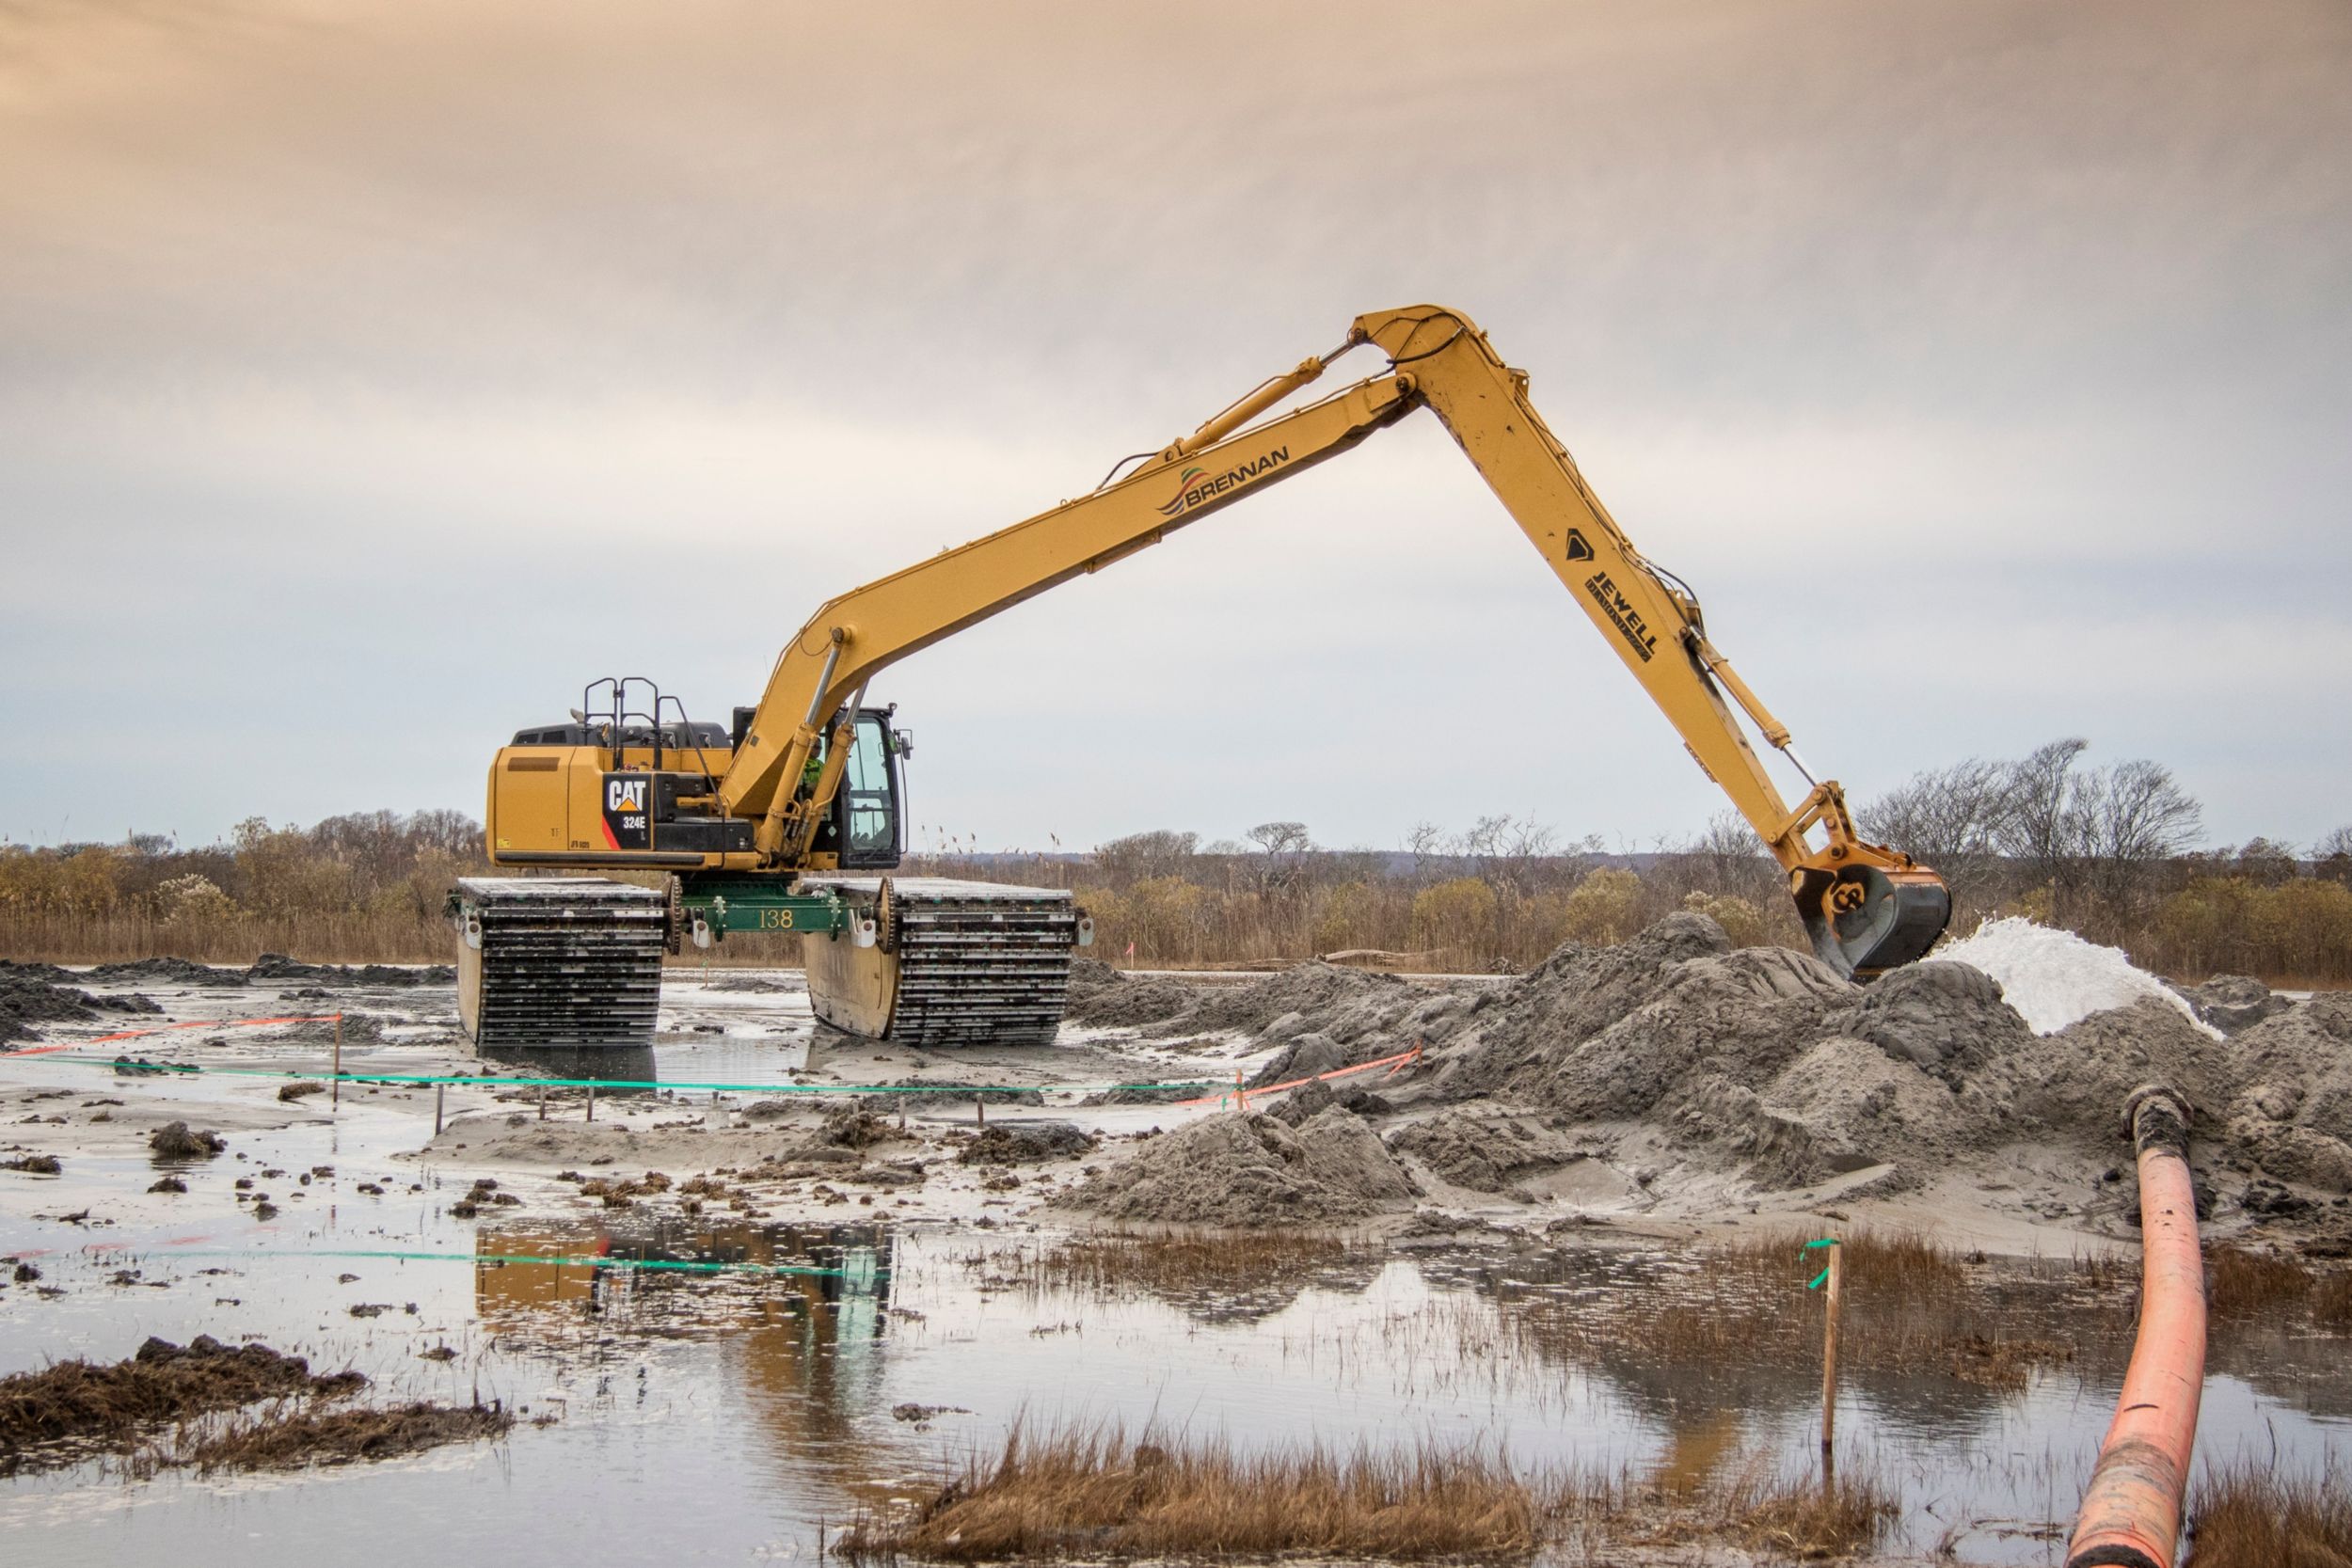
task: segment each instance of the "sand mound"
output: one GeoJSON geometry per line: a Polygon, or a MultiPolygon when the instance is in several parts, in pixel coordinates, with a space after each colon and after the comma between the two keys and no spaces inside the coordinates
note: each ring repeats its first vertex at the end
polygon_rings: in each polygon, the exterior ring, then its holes
{"type": "Polygon", "coordinates": [[[1959,1090],[1967,1077],[1996,1054],[2025,1048],[2034,1037],[2023,1017],[2006,1002],[2001,983],[1980,970],[1963,962],[1933,958],[1895,971],[1864,990],[1856,1007],[1836,1021],[1839,1031],[1874,1044],[1895,1059],[1907,1061],[1959,1090]]]}
{"type": "MultiPolygon", "coordinates": [[[[1478,1000],[1404,1100],[1485,1101],[1655,1138],[1709,1168],[1728,1169],[1764,1188],[1811,1184],[1844,1172],[1891,1164],[1898,1185],[2021,1138],[2043,1137],[2093,1155],[2115,1153],[2122,1104],[2135,1087],[2154,1080],[2176,1085],[2201,1108],[2201,1136],[2215,1135],[2224,1116],[2240,1117],[2225,1140],[2273,1162],[2287,1180],[2352,1184],[2352,1088],[2339,1101],[2324,1085],[2350,1083],[2352,1015],[2281,1013],[2246,1030],[2229,1052],[2181,999],[2116,953],[2025,922],[1997,923],[1957,949],[2000,965],[1998,974],[1949,957],[1907,967],[1865,989],[1847,982],[1808,956],[1772,947],[1734,951],[1711,920],[1683,912],[1611,949],[1568,944],[1503,990],[1478,1000]],[[2265,1101],[2240,1105],[2239,1087],[2266,1041],[2265,1101]]],[[[1432,1122],[1425,1133],[1433,1174],[1457,1168],[1487,1180],[1476,1130],[1432,1122]]],[[[1301,1057],[1320,1050],[1311,1035],[1295,1042],[1301,1057]]]]}
{"type": "Polygon", "coordinates": [[[2240,1145],[2271,1176],[2339,1194],[2352,1193],[2352,992],[2322,993],[2236,1035],[2230,1046],[2237,1081],[2234,1093],[2224,1104],[2204,1104],[2198,1132],[2204,1136],[2212,1120],[2225,1120],[2228,1139],[2240,1145]]]}
{"type": "Polygon", "coordinates": [[[1174,1020],[1191,1010],[1205,989],[1163,976],[1137,977],[1126,974],[1097,959],[1080,958],[1073,960],[1068,983],[1065,1017],[1071,1022],[1102,1026],[1141,1026],[1174,1020]]]}
{"type": "Polygon", "coordinates": [[[2197,1023],[2193,1006],[2153,976],[2137,968],[2121,950],[2091,943],[2072,932],[2044,927],[2017,916],[1984,921],[1973,935],[1944,946],[1936,956],[1941,959],[1969,964],[1999,981],[2007,1001],[2036,1034],[2051,1035],[2095,1012],[2126,1006],[2144,999],[2157,999],[2197,1023]]]}
{"type": "Polygon", "coordinates": [[[1320,1114],[1295,1131],[1269,1116],[1235,1112],[1211,1116],[1156,1139],[1126,1161],[1088,1180],[1057,1201],[1057,1205],[1119,1219],[1247,1227],[1361,1219],[1406,1205],[1416,1196],[1415,1186],[1361,1118],[1335,1107],[1320,1114]]]}
{"type": "Polygon", "coordinates": [[[2174,986],[2174,990],[2188,1002],[2199,1020],[2221,1031],[2224,1036],[2233,1036],[2294,1005],[2290,999],[2274,994],[2260,979],[2244,975],[2217,975],[2196,987],[2174,986]]]}
{"type": "Polygon", "coordinates": [[[1512,1037],[1505,1019],[1486,1025],[1488,1038],[1519,1060],[1502,1082],[1512,1096],[1584,1120],[1641,1117],[1665,1108],[1694,1074],[1706,1069],[1747,1084],[1767,1080],[1825,1032],[1825,1019],[1853,998],[1854,989],[1809,956],[1776,948],[1754,948],[1700,957],[1668,964],[1649,977],[1649,998],[1570,1048],[1547,1050],[1542,1036],[1512,1037]]]}
{"type": "Polygon", "coordinates": [[[1435,1177],[1457,1186],[1482,1193],[1501,1193],[1530,1178],[1553,1170],[1581,1155],[1567,1140],[1529,1117],[1464,1109],[1448,1111],[1401,1129],[1388,1136],[1389,1148],[1417,1159],[1435,1177]]]}

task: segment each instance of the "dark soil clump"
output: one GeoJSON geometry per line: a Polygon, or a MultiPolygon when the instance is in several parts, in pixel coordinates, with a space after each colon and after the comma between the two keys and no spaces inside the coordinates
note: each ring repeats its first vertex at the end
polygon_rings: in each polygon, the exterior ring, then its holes
{"type": "Polygon", "coordinates": [[[314,985],[359,985],[388,987],[453,984],[456,977],[454,969],[447,965],[431,965],[413,968],[372,963],[361,966],[318,965],[305,963],[279,954],[262,954],[245,974],[247,984],[304,982],[314,985]]]}
{"type": "Polygon", "coordinates": [[[30,1025],[40,1022],[84,1021],[95,1017],[94,999],[84,992],[14,972],[0,972],[0,1041],[35,1037],[30,1025]]]}
{"type": "Polygon", "coordinates": [[[55,1155],[34,1155],[0,1161],[0,1169],[8,1169],[27,1174],[55,1176],[62,1174],[61,1163],[55,1155]]]}
{"type": "Polygon", "coordinates": [[[184,1121],[174,1121],[155,1130],[151,1136],[151,1149],[157,1159],[182,1159],[213,1158],[226,1149],[226,1140],[217,1133],[202,1130],[192,1131],[184,1121]]]}
{"type": "Polygon", "coordinates": [[[96,982],[162,984],[229,989],[246,985],[245,972],[213,967],[182,958],[163,957],[97,965],[87,973],[87,978],[96,982]]]}
{"type": "Polygon", "coordinates": [[[971,1107],[977,1100],[993,1105],[1043,1106],[1043,1094],[1038,1089],[964,1088],[946,1086],[914,1087],[926,1084],[925,1079],[900,1079],[894,1088],[905,1087],[907,1092],[895,1092],[887,1098],[891,1105],[911,1111],[946,1107],[971,1107]]]}
{"type": "Polygon", "coordinates": [[[1062,1121],[1032,1121],[993,1124],[965,1146],[959,1156],[961,1163],[971,1164],[1008,1165],[1076,1158],[1095,1148],[1095,1140],[1073,1123],[1062,1121]]]}

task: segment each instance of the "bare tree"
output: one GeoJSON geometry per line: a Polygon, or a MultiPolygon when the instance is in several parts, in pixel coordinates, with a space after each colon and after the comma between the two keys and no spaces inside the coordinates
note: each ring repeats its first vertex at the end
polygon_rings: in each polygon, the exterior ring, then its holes
{"type": "Polygon", "coordinates": [[[1302,882],[1301,861],[1313,847],[1308,829],[1303,822],[1282,820],[1263,823],[1249,829],[1244,836],[1261,851],[1257,876],[1261,892],[1293,888],[1302,882]]]}
{"type": "Polygon", "coordinates": [[[1726,809],[1714,814],[1701,834],[1665,848],[1681,879],[1698,890],[1719,895],[1738,896],[1761,906],[1769,903],[1782,894],[1779,867],[1766,852],[1754,828],[1737,811],[1726,809]]]}
{"type": "Polygon", "coordinates": [[[2239,847],[2233,855],[2232,868],[2234,874],[2265,886],[2272,886],[2294,879],[2299,872],[2298,859],[2292,845],[2258,835],[2239,847]]]}
{"type": "Polygon", "coordinates": [[[2151,892],[2164,864],[2191,847],[2201,830],[2201,805],[2178,785],[2169,768],[2142,758],[2078,776],[2075,788],[2090,889],[2115,912],[2151,892]]]}
{"type": "Polygon", "coordinates": [[[1422,880],[1436,873],[1447,852],[1448,832],[1437,823],[1422,819],[1415,823],[1407,834],[1404,846],[1412,858],[1412,872],[1416,880],[1422,880]]]}
{"type": "Polygon", "coordinates": [[[1518,817],[1505,814],[1480,817],[1458,840],[1458,851],[1472,862],[1474,873],[1503,897],[1525,897],[1532,890],[1534,879],[1559,849],[1558,831],[1531,817],[1518,817]]]}
{"type": "Polygon", "coordinates": [[[1959,900],[1972,904],[1994,896],[2001,878],[2000,851],[2019,788],[2015,775],[2020,766],[1972,758],[1943,768],[1923,770],[1861,809],[1856,816],[1866,835],[1908,854],[1942,873],[1959,900]]]}
{"type": "Polygon", "coordinates": [[[2342,882],[2352,882],[2352,824],[2332,829],[2312,847],[2315,873],[2342,882]]]}
{"type": "Polygon", "coordinates": [[[1199,834],[1186,831],[1155,830],[1130,834],[1095,847],[1092,856],[1095,865],[1113,888],[1122,891],[1139,880],[1183,873],[1195,854],[1199,834]]]}
{"type": "Polygon", "coordinates": [[[2008,806],[1994,838],[2002,851],[2019,863],[2035,885],[2048,884],[2059,899],[2069,899],[2079,888],[2084,831],[2074,769],[2089,742],[2077,736],[2048,743],[2009,768],[2008,806]]]}

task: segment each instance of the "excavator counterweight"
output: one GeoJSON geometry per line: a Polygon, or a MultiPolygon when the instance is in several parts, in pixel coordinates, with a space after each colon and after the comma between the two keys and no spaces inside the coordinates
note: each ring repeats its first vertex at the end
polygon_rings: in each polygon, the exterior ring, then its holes
{"type": "MultiPolygon", "coordinates": [[[[1071,952],[1090,940],[1090,923],[1064,891],[894,877],[903,846],[902,760],[912,748],[888,709],[865,706],[870,682],[891,664],[1050,588],[1126,559],[1184,527],[1337,456],[1421,408],[1437,416],[1587,618],[1779,863],[1818,957],[1840,973],[1864,978],[1926,955],[1949,921],[1949,893],[1935,873],[1859,836],[1836,782],[1814,782],[1791,751],[1789,736],[1710,641],[1694,594],[1635,549],[1527,399],[1528,376],[1507,366],[1469,317],[1438,306],[1419,306],[1358,317],[1341,348],[1270,378],[1185,436],[1078,499],[827,601],[785,647],[756,705],[736,710],[731,729],[690,721],[681,705],[636,676],[595,682],[568,723],[520,732],[491,764],[487,832],[490,859],[501,867],[648,873],[670,952],[749,929],[800,937],[817,1017],[854,1032],[918,1043],[1050,1040],[1058,1022],[1071,952]],[[1386,354],[1387,369],[1285,413],[1273,411],[1359,346],[1386,354]],[[1792,811],[1749,741],[1740,715],[1813,785],[1792,811]]],[[[616,928],[589,941],[589,899],[487,879],[460,899],[476,990],[466,1026],[485,1045],[520,1033],[571,1035],[583,1043],[650,1036],[643,958],[615,961],[635,899],[596,906],[616,928]],[[550,907],[571,907],[569,939],[546,931],[550,907]]]]}

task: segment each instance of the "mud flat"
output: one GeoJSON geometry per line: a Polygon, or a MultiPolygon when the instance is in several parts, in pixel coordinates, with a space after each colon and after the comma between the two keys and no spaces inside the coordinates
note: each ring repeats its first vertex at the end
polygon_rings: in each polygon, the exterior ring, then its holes
{"type": "MultiPolygon", "coordinates": [[[[1959,1561],[2042,1561],[2013,1530],[2056,1528],[2095,1444],[2130,1329],[2131,1170],[2115,1121],[2122,1095],[2158,1076],[2190,1093],[2217,1276],[2207,1453],[2268,1443],[2312,1469],[2351,1410],[2345,999],[2130,984],[2084,1012],[2082,974],[2058,961],[2075,1015],[2056,1022],[2043,978],[1931,961],[1863,990],[1789,952],[1736,949],[1704,918],[1677,917],[1615,948],[1565,948],[1522,977],[1431,984],[1319,965],[1210,983],[1089,971],[1056,1049],[914,1053],[818,1030],[790,974],[674,973],[654,1050],[626,1059],[478,1061],[457,1042],[452,990],[424,973],[252,979],[253,970],[7,971],[30,1000],[0,1069],[0,1376],[114,1356],[145,1338],[248,1338],[370,1380],[364,1400],[285,1400],[302,1463],[301,1538],[359,1554],[385,1529],[465,1541],[438,1471],[488,1464],[549,1542],[585,1554],[628,1537],[615,1473],[694,1510],[731,1555],[814,1553],[820,1530],[927,1507],[952,1456],[995,1452],[1023,1414],[1148,1422],[1180,1398],[1201,1438],[1396,1455],[1438,1425],[1493,1433],[1515,1473],[1627,1476],[1661,1496],[1762,1497],[1805,1465],[1819,1377],[1799,1238],[1925,1238],[1916,1266],[1855,1269],[1851,1365],[1855,1474],[1879,1459],[1897,1511],[1878,1549],[1885,1561],[1927,1560],[1954,1529],[1959,1561]],[[331,1063],[332,1024],[237,1025],[289,1011],[345,1018],[342,1092],[278,1098],[331,1063]],[[476,1391],[507,1437],[406,1451],[404,1432],[472,1436],[476,1391]],[[1264,1085],[1403,1054],[1409,1059],[1279,1094],[1264,1085]],[[587,1076],[655,1086],[597,1089],[530,1080],[587,1076]]],[[[133,1496],[85,1458],[31,1467],[0,1488],[0,1530],[56,1529],[67,1562],[165,1551],[230,1487],[268,1486],[269,1467],[212,1481],[194,1432],[133,1496]]],[[[1658,1560],[1745,1561],[1751,1547],[1696,1535],[1658,1560]]]]}

